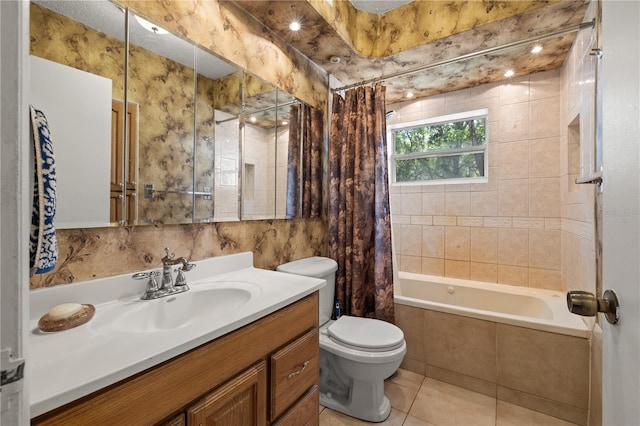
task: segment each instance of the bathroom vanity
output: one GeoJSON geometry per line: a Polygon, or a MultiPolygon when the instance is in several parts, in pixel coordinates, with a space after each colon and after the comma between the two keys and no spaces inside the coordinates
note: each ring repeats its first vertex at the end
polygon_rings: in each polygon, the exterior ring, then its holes
{"type": "MultiPolygon", "coordinates": [[[[131,314],[134,310],[157,309],[129,296],[113,301],[100,301],[106,297],[96,290],[100,283],[77,285],[74,297],[88,297],[92,292],[97,314],[87,325],[57,333],[42,333],[33,329],[31,336],[32,355],[31,376],[32,424],[130,424],[195,425],[216,424],[268,425],[318,424],[318,289],[324,285],[324,281],[257,269],[247,265],[252,259],[250,252],[199,262],[200,273],[189,284],[195,300],[206,300],[207,290],[243,286],[252,289],[249,300],[222,315],[208,317],[200,313],[198,304],[187,305],[192,315],[185,321],[159,323],[157,311],[153,315],[156,328],[131,324],[132,331],[122,330],[118,317],[143,321],[142,314],[131,314]],[[221,273],[210,275],[211,267],[221,273]],[[75,340],[77,350],[69,346],[75,340]]],[[[62,296],[51,289],[48,295],[35,293],[32,298],[32,309],[41,311],[47,299],[49,304],[68,299],[70,292],[62,296]]],[[[109,278],[111,287],[120,288],[133,282],[129,277],[117,277],[121,283],[109,278]]],[[[172,302],[160,300],[159,306],[182,303],[179,295],[172,302]]]]}

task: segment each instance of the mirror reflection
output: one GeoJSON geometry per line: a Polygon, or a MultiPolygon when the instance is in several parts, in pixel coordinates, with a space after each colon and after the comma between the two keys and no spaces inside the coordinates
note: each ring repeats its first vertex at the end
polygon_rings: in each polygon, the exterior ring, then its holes
{"type": "Polygon", "coordinates": [[[219,221],[237,221],[239,217],[239,187],[240,135],[238,114],[241,104],[241,72],[205,51],[197,47],[196,58],[198,74],[197,84],[195,170],[194,180],[197,191],[202,191],[202,196],[196,196],[195,222],[219,221]],[[207,194],[213,189],[213,197],[207,194]]]}
{"type": "Polygon", "coordinates": [[[128,151],[138,154],[137,161],[129,159],[126,188],[144,188],[143,197],[127,195],[126,202],[127,214],[138,218],[134,223],[189,223],[193,222],[194,196],[194,136],[195,102],[195,47],[156,25],[150,23],[134,13],[130,13],[129,26],[128,99],[127,109],[136,111],[138,121],[131,120],[129,134],[139,134],[129,141],[128,151]]]}
{"type": "Polygon", "coordinates": [[[243,78],[244,92],[242,122],[242,145],[243,149],[242,164],[242,219],[270,219],[275,217],[275,160],[276,139],[278,124],[276,119],[277,101],[277,91],[274,86],[250,74],[246,73],[243,78]]]}
{"type": "Polygon", "coordinates": [[[272,85],[235,67],[130,10],[124,10],[107,0],[77,1],[33,0],[31,17],[32,84],[32,102],[47,115],[54,139],[58,176],[57,228],[101,227],[112,225],[172,224],[296,217],[287,213],[290,132],[289,121],[291,107],[302,105],[295,98],[272,85]],[[125,33],[129,31],[128,67],[125,71],[125,33]],[[61,81],[51,85],[52,77],[61,74],[61,81]],[[124,25],[127,12],[129,26],[124,25]]]}
{"type": "MultiPolygon", "coordinates": [[[[303,153],[304,137],[302,115],[299,111],[310,108],[291,95],[250,74],[245,74],[242,135],[243,156],[242,165],[242,219],[279,219],[301,217],[300,212],[288,213],[288,205],[300,203],[301,199],[299,192],[301,188],[301,165],[300,160],[303,153]],[[291,114],[298,111],[293,122],[291,114]]],[[[322,174],[322,165],[318,163],[318,170],[322,174]]]]}
{"type": "Polygon", "coordinates": [[[106,226],[120,221],[118,197],[119,184],[124,182],[124,167],[113,160],[111,147],[123,141],[124,121],[123,111],[125,71],[125,16],[121,9],[107,1],[81,2],[55,1],[34,1],[30,8],[30,37],[31,85],[30,102],[47,116],[54,138],[57,172],[57,207],[55,223],[57,228],[91,227],[106,226]]]}

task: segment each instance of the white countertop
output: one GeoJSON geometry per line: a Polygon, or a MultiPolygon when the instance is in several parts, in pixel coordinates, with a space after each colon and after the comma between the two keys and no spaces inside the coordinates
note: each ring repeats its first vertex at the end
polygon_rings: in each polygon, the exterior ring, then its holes
{"type": "Polygon", "coordinates": [[[327,283],[323,280],[252,268],[252,252],[197,261],[195,269],[186,273],[190,288],[188,292],[172,296],[177,298],[209,288],[214,288],[227,282],[238,283],[253,295],[249,302],[209,321],[188,321],[178,327],[139,332],[140,324],[131,324],[131,329],[121,319],[118,323],[118,314],[124,305],[145,308],[144,304],[157,301],[140,301],[146,281],[134,281],[129,274],[82,283],[66,285],[32,291],[30,296],[31,313],[29,347],[29,365],[31,418],[39,415],[154,366],[261,318],[311,294],[327,283]],[[91,303],[97,308],[94,318],[86,324],[69,330],[51,333],[42,333],[37,326],[38,319],[53,306],[65,302],[91,303]]]}

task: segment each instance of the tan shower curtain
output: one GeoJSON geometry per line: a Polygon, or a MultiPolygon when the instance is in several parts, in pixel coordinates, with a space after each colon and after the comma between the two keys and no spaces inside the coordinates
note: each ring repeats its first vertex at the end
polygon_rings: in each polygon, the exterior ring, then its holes
{"type": "Polygon", "coordinates": [[[362,87],[347,91],[344,98],[334,93],[329,146],[329,238],[330,256],[338,262],[338,270],[336,274],[336,298],[340,303],[343,314],[381,319],[390,322],[394,322],[392,255],[386,141],[385,102],[385,87],[378,83],[373,87],[362,87]]]}

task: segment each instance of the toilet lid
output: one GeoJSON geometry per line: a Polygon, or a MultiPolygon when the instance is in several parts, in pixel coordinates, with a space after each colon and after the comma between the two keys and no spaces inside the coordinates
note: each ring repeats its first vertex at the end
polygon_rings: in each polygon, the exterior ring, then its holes
{"type": "Polygon", "coordinates": [[[373,350],[389,350],[401,346],[404,340],[404,336],[402,330],[394,325],[384,321],[374,319],[349,316],[342,316],[327,329],[330,338],[347,345],[359,348],[373,350]]]}

